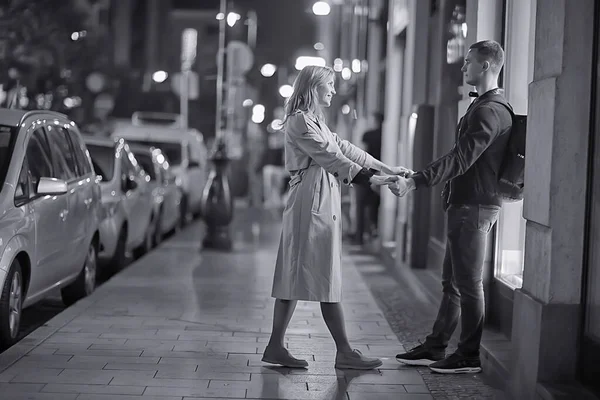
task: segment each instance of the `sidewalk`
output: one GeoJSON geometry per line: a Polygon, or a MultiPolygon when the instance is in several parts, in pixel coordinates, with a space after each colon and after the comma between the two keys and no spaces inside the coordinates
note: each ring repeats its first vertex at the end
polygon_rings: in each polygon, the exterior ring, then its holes
{"type": "Polygon", "coordinates": [[[355,265],[346,257],[344,273],[344,303],[348,332],[353,346],[367,355],[385,357],[383,366],[375,371],[362,372],[334,370],[335,347],[324,323],[317,303],[300,302],[288,330],[287,345],[297,357],[306,357],[310,364],[308,370],[294,370],[268,366],[260,361],[271,327],[273,301],[270,292],[280,226],[276,219],[264,214],[238,210],[234,228],[236,249],[230,253],[199,251],[203,230],[199,225],[190,227],[106,283],[92,295],[61,313],[0,356],[0,399],[5,400],[37,399],[118,400],[149,399],[155,400],[212,399],[317,399],[376,400],[433,399],[421,373],[417,370],[400,366],[392,357],[402,348],[355,265]],[[253,222],[261,225],[260,240],[251,235],[253,222]]]}

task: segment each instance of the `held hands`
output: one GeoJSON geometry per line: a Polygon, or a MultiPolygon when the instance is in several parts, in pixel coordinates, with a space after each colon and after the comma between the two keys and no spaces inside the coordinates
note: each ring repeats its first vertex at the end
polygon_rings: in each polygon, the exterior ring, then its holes
{"type": "Polygon", "coordinates": [[[382,170],[384,172],[390,175],[396,175],[398,176],[410,178],[414,172],[414,171],[402,166],[396,166],[394,167],[387,167],[382,170]]]}
{"type": "Polygon", "coordinates": [[[399,197],[403,197],[412,190],[416,189],[414,179],[401,177],[396,181],[389,185],[388,186],[390,190],[395,195],[399,197]]]}
{"type": "Polygon", "coordinates": [[[369,180],[370,184],[375,186],[390,185],[402,178],[396,175],[373,175],[369,180]]]}

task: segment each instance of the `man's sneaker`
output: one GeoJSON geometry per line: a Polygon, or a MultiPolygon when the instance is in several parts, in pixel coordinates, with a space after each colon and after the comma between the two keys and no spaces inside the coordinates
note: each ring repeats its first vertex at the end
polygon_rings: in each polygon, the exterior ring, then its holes
{"type": "Polygon", "coordinates": [[[396,360],[401,363],[412,366],[428,366],[433,363],[437,361],[443,360],[445,357],[445,351],[435,350],[431,349],[427,347],[423,344],[415,347],[409,351],[405,353],[401,353],[396,355],[396,360]]]}
{"type": "Polygon", "coordinates": [[[455,353],[442,360],[429,365],[429,368],[433,371],[438,373],[449,374],[479,373],[482,369],[479,357],[466,357],[455,353]]]}

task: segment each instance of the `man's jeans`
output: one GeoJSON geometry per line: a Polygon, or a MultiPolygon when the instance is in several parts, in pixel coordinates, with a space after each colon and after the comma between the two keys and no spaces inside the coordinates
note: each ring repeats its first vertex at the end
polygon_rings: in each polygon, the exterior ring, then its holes
{"type": "Polygon", "coordinates": [[[434,324],[432,333],[426,339],[425,345],[430,348],[444,350],[456,327],[460,316],[461,322],[461,333],[457,353],[466,356],[478,356],[483,331],[485,307],[485,303],[482,278],[488,233],[498,218],[500,207],[479,205],[451,205],[447,211],[448,228],[446,249],[442,275],[443,297],[437,318],[434,324]]]}

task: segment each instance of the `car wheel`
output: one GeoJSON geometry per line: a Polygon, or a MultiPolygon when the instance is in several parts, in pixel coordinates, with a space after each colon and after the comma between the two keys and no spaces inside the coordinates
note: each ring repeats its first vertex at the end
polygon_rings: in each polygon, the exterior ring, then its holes
{"type": "Polygon", "coordinates": [[[66,306],[69,306],[81,299],[92,294],[96,287],[97,267],[97,256],[96,245],[92,242],[89,246],[86,256],[83,268],[75,281],[61,290],[61,294],[63,302],[66,306]]]}
{"type": "Polygon", "coordinates": [[[18,261],[14,260],[3,287],[0,296],[0,349],[4,349],[14,344],[17,340],[19,331],[22,312],[23,296],[23,277],[21,267],[18,261]]]}
{"type": "Polygon", "coordinates": [[[154,216],[151,216],[145,234],[143,243],[139,247],[135,249],[134,254],[135,259],[141,258],[141,257],[149,252],[153,247],[153,241],[154,239],[156,222],[154,216]]]}
{"type": "Polygon", "coordinates": [[[162,232],[162,227],[161,223],[162,215],[162,209],[161,209],[156,219],[155,227],[154,231],[153,240],[153,247],[156,247],[161,243],[163,235],[162,232]]]}
{"type": "Polygon", "coordinates": [[[183,197],[181,200],[180,207],[180,213],[179,228],[182,228],[186,226],[190,220],[190,215],[188,207],[188,202],[187,197],[183,197]]]}
{"type": "Polygon", "coordinates": [[[127,262],[127,253],[126,249],[127,235],[127,228],[123,225],[120,230],[116,247],[115,252],[107,267],[112,274],[116,273],[122,270],[125,266],[127,262]]]}

